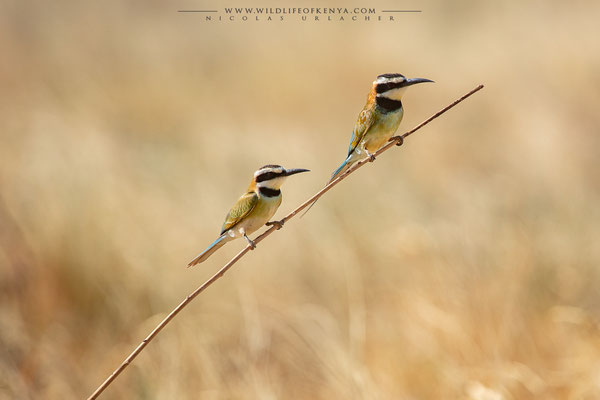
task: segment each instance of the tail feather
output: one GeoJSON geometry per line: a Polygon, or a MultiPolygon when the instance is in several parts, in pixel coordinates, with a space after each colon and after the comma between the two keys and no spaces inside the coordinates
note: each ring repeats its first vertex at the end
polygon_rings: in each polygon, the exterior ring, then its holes
{"type": "MultiPolygon", "coordinates": [[[[340,174],[344,172],[349,168],[351,164],[350,161],[350,157],[348,157],[333,173],[330,179],[327,183],[326,185],[327,185],[337,178],[340,174]]],[[[302,217],[315,205],[318,200],[317,198],[308,208],[307,208],[301,216],[302,217]]]]}
{"type": "Polygon", "coordinates": [[[346,171],[351,165],[350,161],[350,157],[348,157],[333,173],[330,179],[327,184],[331,183],[334,180],[342,173],[346,171]]]}
{"type": "Polygon", "coordinates": [[[217,250],[221,247],[227,242],[229,237],[227,234],[223,234],[214,241],[210,246],[188,263],[188,268],[193,266],[204,261],[217,250]]]}

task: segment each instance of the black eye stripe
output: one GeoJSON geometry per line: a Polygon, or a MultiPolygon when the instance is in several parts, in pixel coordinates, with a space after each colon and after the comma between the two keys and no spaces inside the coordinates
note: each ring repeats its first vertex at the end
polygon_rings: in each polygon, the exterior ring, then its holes
{"type": "Polygon", "coordinates": [[[267,171],[269,172],[264,172],[260,174],[256,177],[256,181],[257,183],[283,176],[284,175],[284,171],[279,172],[267,171]]]}
{"type": "Polygon", "coordinates": [[[402,82],[390,82],[377,84],[376,89],[376,93],[380,94],[390,90],[402,87],[404,85],[405,81],[400,81],[402,82]]]}

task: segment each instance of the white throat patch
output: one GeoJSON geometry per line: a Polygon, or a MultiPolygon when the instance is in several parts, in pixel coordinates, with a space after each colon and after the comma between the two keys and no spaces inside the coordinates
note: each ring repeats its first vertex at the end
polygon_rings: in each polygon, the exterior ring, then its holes
{"type": "Polygon", "coordinates": [[[395,88],[379,94],[376,95],[379,97],[384,97],[393,100],[400,101],[407,87],[402,87],[400,88],[395,88]]]}

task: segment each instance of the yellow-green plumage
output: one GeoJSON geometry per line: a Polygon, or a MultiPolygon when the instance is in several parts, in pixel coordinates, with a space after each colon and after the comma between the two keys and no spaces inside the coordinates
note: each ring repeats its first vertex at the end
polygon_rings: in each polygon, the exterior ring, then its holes
{"type": "Polygon", "coordinates": [[[350,156],[357,150],[360,152],[365,149],[370,153],[374,153],[380,148],[388,142],[397,129],[403,117],[403,109],[401,108],[396,112],[385,114],[379,111],[373,103],[368,102],[364,109],[360,113],[352,135],[347,155],[350,156]]]}
{"type": "Polygon", "coordinates": [[[248,192],[243,195],[238,200],[231,209],[227,215],[225,221],[223,225],[220,233],[222,234],[226,231],[232,228],[242,220],[246,216],[253,211],[259,200],[258,195],[254,192],[248,192]]]}
{"type": "MultiPolygon", "coordinates": [[[[256,192],[248,192],[240,197],[227,215],[220,234],[222,234],[229,230],[238,232],[240,228],[243,228],[247,235],[253,233],[269,221],[276,211],[281,203],[282,199],[281,195],[272,198],[261,196],[256,192]]],[[[234,233],[233,237],[239,236],[234,233]]]]}

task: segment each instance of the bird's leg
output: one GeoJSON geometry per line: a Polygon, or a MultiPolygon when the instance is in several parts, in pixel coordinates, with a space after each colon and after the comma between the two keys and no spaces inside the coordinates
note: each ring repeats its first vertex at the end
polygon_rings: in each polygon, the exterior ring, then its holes
{"type": "Polygon", "coordinates": [[[397,139],[396,147],[397,146],[401,146],[404,142],[404,137],[401,135],[400,135],[396,137],[397,139]]]}
{"type": "Polygon", "coordinates": [[[274,221],[270,221],[265,224],[267,226],[275,226],[277,230],[278,230],[282,228],[284,224],[284,220],[278,220],[274,221]]]}
{"type": "Polygon", "coordinates": [[[250,246],[252,251],[253,250],[256,248],[256,244],[245,234],[243,236],[246,240],[250,246]]]}
{"type": "Polygon", "coordinates": [[[365,154],[369,157],[369,161],[372,162],[374,162],[376,159],[376,157],[372,154],[365,148],[364,150],[365,154]]]}
{"type": "Polygon", "coordinates": [[[246,230],[242,229],[240,230],[243,236],[246,240],[250,246],[251,250],[253,250],[256,248],[256,244],[247,236],[245,231],[246,230]]]}

